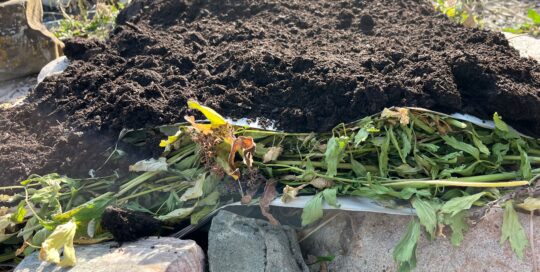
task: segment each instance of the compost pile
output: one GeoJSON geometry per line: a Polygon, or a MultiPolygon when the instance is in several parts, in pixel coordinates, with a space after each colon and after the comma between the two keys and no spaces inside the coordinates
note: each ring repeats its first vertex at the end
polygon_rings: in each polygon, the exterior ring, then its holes
{"type": "MultiPolygon", "coordinates": [[[[237,0],[151,1],[136,1],[119,15],[117,28],[106,42],[79,40],[67,41],[65,53],[73,62],[64,73],[46,80],[30,95],[27,105],[0,113],[0,178],[3,183],[12,183],[34,173],[60,172],[85,177],[89,169],[99,169],[122,128],[140,128],[181,121],[187,109],[183,106],[189,97],[195,99],[229,117],[263,117],[277,121],[278,127],[290,131],[327,131],[338,123],[352,121],[391,106],[417,106],[445,112],[466,112],[488,119],[497,110],[509,124],[532,136],[540,133],[540,112],[538,92],[540,85],[540,65],[533,60],[520,58],[501,34],[482,30],[468,29],[450,22],[442,15],[435,13],[429,3],[421,1],[263,1],[237,0]]],[[[124,168],[110,162],[101,171],[124,168]]],[[[160,150],[149,150],[143,154],[158,154],[160,150]]]]}

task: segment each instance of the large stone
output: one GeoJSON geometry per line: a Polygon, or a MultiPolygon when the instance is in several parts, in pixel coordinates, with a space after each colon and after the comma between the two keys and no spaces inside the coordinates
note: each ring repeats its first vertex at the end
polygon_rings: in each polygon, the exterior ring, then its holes
{"type": "Polygon", "coordinates": [[[211,272],[233,272],[244,271],[257,272],[261,271],[271,272],[275,271],[284,272],[309,271],[302,258],[295,232],[292,228],[284,226],[275,226],[264,220],[243,217],[227,211],[220,211],[218,215],[213,219],[209,235],[208,259],[211,272]]]}
{"type": "Polygon", "coordinates": [[[189,240],[184,240],[168,237],[151,237],[134,242],[126,243],[119,247],[113,242],[84,246],[76,246],[77,265],[70,269],[64,269],[57,266],[39,261],[37,252],[27,257],[16,267],[15,272],[46,272],[59,271],[82,272],[105,271],[134,272],[145,272],[149,271],[158,272],[203,272],[205,267],[204,258],[204,253],[200,247],[193,241],[189,240]]]}
{"type": "Polygon", "coordinates": [[[11,0],[6,2],[0,1],[0,81],[21,77],[32,74],[37,74],[44,65],[61,55],[63,44],[50,33],[43,25],[41,21],[43,12],[40,0],[11,0]]]}
{"type": "MultiPolygon", "coordinates": [[[[301,242],[301,247],[305,255],[322,256],[335,255],[334,260],[328,264],[329,271],[396,271],[397,267],[392,258],[392,253],[395,246],[405,234],[408,222],[412,217],[369,213],[340,212],[329,216],[335,216],[325,225],[301,242]]],[[[535,239],[536,255],[531,252],[531,246],[527,248],[524,259],[520,260],[511,250],[507,241],[502,247],[499,243],[503,211],[499,209],[492,209],[487,216],[466,232],[463,243],[458,247],[451,246],[450,240],[440,236],[435,241],[429,241],[423,233],[417,248],[417,268],[413,271],[488,271],[492,272],[515,271],[533,271],[532,261],[540,262],[540,217],[536,216],[534,220],[535,228],[534,235],[535,239]]],[[[521,214],[520,221],[529,236],[529,216],[521,214]]],[[[312,270],[318,270],[315,265],[312,270]]]]}
{"type": "Polygon", "coordinates": [[[519,34],[515,34],[504,32],[503,33],[508,40],[511,46],[518,50],[522,57],[529,57],[534,59],[540,62],[540,39],[532,37],[527,35],[519,34]]]}

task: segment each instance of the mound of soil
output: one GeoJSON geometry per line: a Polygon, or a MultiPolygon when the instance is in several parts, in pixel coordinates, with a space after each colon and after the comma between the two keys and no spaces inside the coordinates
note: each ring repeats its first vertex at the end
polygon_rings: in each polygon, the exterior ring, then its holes
{"type": "MultiPolygon", "coordinates": [[[[527,133],[540,136],[540,65],[533,60],[521,58],[500,33],[462,27],[453,23],[434,11],[428,1],[354,0],[345,1],[325,0],[316,1],[260,0],[136,0],[119,15],[117,27],[106,43],[84,40],[73,40],[66,43],[65,53],[73,62],[63,74],[47,79],[37,87],[28,99],[31,104],[4,114],[12,115],[11,122],[23,122],[21,129],[31,128],[43,118],[25,119],[32,114],[50,119],[49,124],[60,124],[52,127],[43,126],[42,133],[34,136],[38,148],[15,146],[7,154],[29,153],[43,154],[42,161],[22,172],[41,171],[45,164],[56,164],[48,158],[62,152],[61,136],[46,136],[60,126],[69,135],[79,132],[112,142],[121,128],[138,128],[183,121],[187,99],[195,99],[230,117],[264,117],[277,121],[279,128],[292,131],[325,131],[339,123],[351,121],[380,111],[388,106],[418,106],[446,112],[465,112],[489,119],[496,110],[511,124],[527,133]]],[[[10,167],[0,170],[0,177],[18,177],[10,167]]],[[[15,164],[26,157],[22,156],[9,156],[15,164]]],[[[58,161],[56,171],[67,171],[58,161]]],[[[4,167],[5,158],[0,157],[0,168],[4,167]]],[[[0,133],[14,134],[0,127],[0,133]]],[[[0,151],[6,143],[0,139],[0,151]]]]}

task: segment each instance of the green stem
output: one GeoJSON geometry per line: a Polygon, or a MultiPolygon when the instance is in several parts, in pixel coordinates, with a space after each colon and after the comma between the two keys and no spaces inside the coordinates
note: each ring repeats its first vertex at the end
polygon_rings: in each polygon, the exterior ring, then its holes
{"type": "Polygon", "coordinates": [[[120,191],[116,194],[116,197],[119,197],[127,192],[132,189],[136,187],[147,180],[152,178],[161,172],[146,172],[128,182],[120,187],[120,191]]]}
{"type": "MultiPolygon", "coordinates": [[[[519,161],[521,160],[520,156],[516,155],[506,155],[508,156],[503,156],[503,160],[512,161],[519,161]]],[[[532,163],[540,163],[540,157],[528,156],[529,161],[532,163]]]]}
{"type": "Polygon", "coordinates": [[[420,188],[432,186],[444,186],[467,187],[485,188],[508,187],[515,187],[528,185],[529,181],[524,180],[518,181],[496,182],[467,182],[456,180],[421,180],[417,181],[402,181],[390,183],[386,183],[383,185],[390,187],[396,187],[400,188],[407,187],[413,187],[420,188]]]}
{"type": "Polygon", "coordinates": [[[181,183],[179,184],[169,184],[157,187],[131,195],[125,197],[118,200],[118,202],[121,202],[134,198],[151,193],[156,191],[167,190],[176,189],[178,186],[178,188],[183,187],[189,187],[189,185],[187,184],[181,183]]]}
{"type": "MultiPolygon", "coordinates": [[[[277,164],[291,166],[303,166],[307,163],[306,162],[300,161],[275,161],[274,164],[277,164]]],[[[339,169],[352,170],[352,164],[350,163],[339,163],[337,167],[339,169]]],[[[327,167],[325,163],[323,162],[311,161],[311,164],[315,167],[326,169],[327,167]]],[[[379,171],[377,167],[370,165],[364,165],[364,166],[368,172],[377,172],[379,171]]]]}
{"type": "Polygon", "coordinates": [[[176,163],[180,161],[186,157],[190,155],[195,151],[197,147],[195,144],[192,144],[182,149],[175,155],[167,160],[168,165],[176,163]]]}

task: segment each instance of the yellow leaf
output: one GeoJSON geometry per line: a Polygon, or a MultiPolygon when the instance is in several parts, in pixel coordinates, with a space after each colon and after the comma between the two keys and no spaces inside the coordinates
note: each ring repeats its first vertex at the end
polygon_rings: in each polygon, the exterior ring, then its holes
{"type": "Polygon", "coordinates": [[[540,199],[536,198],[528,197],[528,198],[524,200],[524,202],[518,205],[517,206],[522,209],[529,211],[540,210],[540,199]]]}
{"type": "Polygon", "coordinates": [[[73,244],[76,231],[76,224],[72,221],[67,222],[67,223],[57,226],[53,232],[42,244],[39,256],[40,260],[60,265],[62,267],[74,266],[76,263],[75,249],[73,244]],[[60,250],[63,246],[63,258],[64,259],[60,260],[60,250]]]}
{"type": "Polygon", "coordinates": [[[399,120],[400,124],[404,125],[408,125],[410,121],[409,114],[409,110],[406,108],[397,108],[397,111],[386,108],[381,112],[381,117],[386,118],[394,118],[399,120]]]}
{"type": "Polygon", "coordinates": [[[205,135],[209,135],[213,133],[212,127],[214,126],[211,124],[199,124],[195,122],[195,118],[192,116],[185,116],[184,119],[191,124],[192,127],[194,128],[199,132],[205,135]]]}
{"type": "Polygon", "coordinates": [[[166,140],[161,140],[160,145],[160,147],[167,147],[167,146],[172,144],[178,140],[178,136],[174,135],[175,136],[168,136],[168,139],[166,140]]]}
{"type": "Polygon", "coordinates": [[[205,115],[205,117],[209,120],[212,125],[216,125],[218,125],[216,126],[228,124],[227,123],[223,117],[218,113],[212,109],[201,105],[197,102],[189,99],[188,103],[188,107],[191,109],[195,109],[199,111],[205,115]]]}

